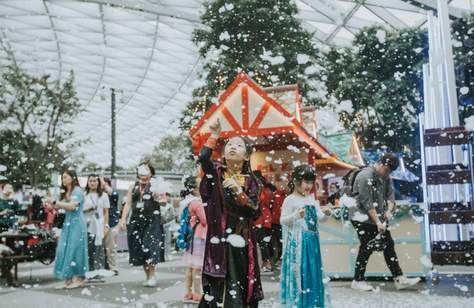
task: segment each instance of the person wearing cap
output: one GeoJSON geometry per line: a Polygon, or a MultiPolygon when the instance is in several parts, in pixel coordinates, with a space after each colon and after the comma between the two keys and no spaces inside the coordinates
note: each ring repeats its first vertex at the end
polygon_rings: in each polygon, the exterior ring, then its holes
{"type": "Polygon", "coordinates": [[[351,221],[359,238],[360,244],[355,266],[355,275],[351,287],[356,290],[367,291],[372,291],[373,287],[365,281],[365,272],[368,261],[372,253],[378,249],[383,251],[386,263],[392,274],[397,289],[407,288],[416,284],[420,281],[420,278],[408,278],[404,276],[400,267],[389,228],[387,228],[389,220],[392,218],[395,210],[395,200],[393,183],[390,174],[398,168],[399,160],[397,156],[392,153],[386,153],[373,165],[362,169],[356,176],[353,187],[354,196],[356,201],[356,206],[348,208],[351,221]],[[380,248],[373,244],[378,241],[380,248]]]}
{"type": "Polygon", "coordinates": [[[126,229],[128,242],[129,254],[129,263],[133,266],[142,266],[146,275],[146,279],[142,285],[146,287],[156,287],[157,283],[155,276],[155,266],[159,263],[164,261],[161,251],[164,249],[162,239],[161,215],[160,206],[158,201],[159,195],[151,191],[151,182],[152,178],[155,174],[155,170],[149,163],[145,162],[140,164],[137,169],[137,181],[129,187],[127,194],[127,201],[123,210],[119,225],[122,230],[126,229]],[[130,210],[132,210],[129,224],[126,226],[126,220],[130,210]]]}

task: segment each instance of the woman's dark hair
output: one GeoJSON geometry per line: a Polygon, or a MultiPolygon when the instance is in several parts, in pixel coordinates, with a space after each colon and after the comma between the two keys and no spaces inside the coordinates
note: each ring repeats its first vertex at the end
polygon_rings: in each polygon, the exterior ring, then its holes
{"type": "MultiPolygon", "coordinates": [[[[71,169],[67,169],[61,174],[66,174],[70,176],[72,178],[71,191],[72,192],[73,191],[75,187],[80,187],[77,174],[75,170],[71,169]]],[[[66,199],[67,193],[67,188],[62,182],[61,184],[61,190],[60,199],[62,200],[66,199]]]]}
{"type": "Polygon", "coordinates": [[[98,183],[97,189],[96,191],[99,197],[101,196],[103,192],[102,189],[100,179],[98,175],[96,174],[89,174],[87,179],[87,183],[85,189],[87,194],[91,193],[90,192],[90,188],[88,184],[89,179],[92,178],[96,178],[96,179],[98,183]]]}
{"type": "Polygon", "coordinates": [[[263,175],[261,171],[262,170],[254,170],[253,173],[255,177],[259,180],[262,186],[268,188],[273,192],[274,192],[278,189],[272,183],[268,182],[266,178],[263,175]]]}
{"type": "Polygon", "coordinates": [[[267,181],[263,175],[261,171],[262,170],[254,170],[253,173],[258,180],[260,181],[263,186],[265,186],[267,183],[267,181]]]}
{"type": "Polygon", "coordinates": [[[313,184],[316,179],[316,172],[314,168],[306,164],[302,164],[294,168],[290,181],[288,183],[288,188],[289,194],[293,193],[296,186],[297,185],[299,185],[302,181],[306,181],[313,182],[313,184]]]}
{"type": "Polygon", "coordinates": [[[143,165],[147,166],[149,168],[151,175],[151,177],[155,176],[155,169],[151,164],[149,161],[142,161],[144,162],[140,162],[137,167],[137,178],[138,176],[138,168],[143,165]]]}
{"type": "Polygon", "coordinates": [[[184,198],[188,195],[192,194],[193,190],[197,187],[197,181],[195,176],[187,176],[184,181],[184,185],[185,189],[181,191],[181,197],[184,198]]]}
{"type": "Polygon", "coordinates": [[[379,163],[385,166],[389,167],[392,172],[396,170],[398,168],[399,164],[399,160],[397,156],[395,154],[391,153],[384,153],[380,159],[379,158],[379,163]]]}
{"type": "Polygon", "coordinates": [[[111,187],[112,187],[112,183],[110,178],[108,177],[103,177],[104,182],[105,182],[111,187]]]}

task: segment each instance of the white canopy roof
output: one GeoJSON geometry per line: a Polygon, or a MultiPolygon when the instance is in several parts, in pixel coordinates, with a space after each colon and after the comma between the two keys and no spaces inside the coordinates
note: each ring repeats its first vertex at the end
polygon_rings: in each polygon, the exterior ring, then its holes
{"type": "MultiPolygon", "coordinates": [[[[80,149],[88,160],[107,166],[110,160],[110,87],[117,90],[117,164],[126,167],[136,164],[142,155],[151,151],[163,135],[175,132],[181,111],[190,100],[192,89],[198,86],[197,73],[200,69],[200,59],[196,48],[191,40],[193,30],[200,26],[201,1],[196,0],[14,0],[1,0],[0,8],[0,66],[7,65],[8,56],[13,56],[18,64],[32,73],[48,73],[54,78],[64,79],[70,70],[74,70],[78,96],[86,111],[77,117],[71,127],[78,139],[90,138],[91,143],[80,149]]],[[[296,0],[304,27],[313,32],[315,42],[348,47],[359,28],[375,24],[394,29],[410,26],[424,26],[426,11],[436,7],[436,0],[368,0],[364,1],[314,0],[296,0]]],[[[473,0],[451,0],[450,5],[450,15],[460,18],[472,10],[473,0]]]]}

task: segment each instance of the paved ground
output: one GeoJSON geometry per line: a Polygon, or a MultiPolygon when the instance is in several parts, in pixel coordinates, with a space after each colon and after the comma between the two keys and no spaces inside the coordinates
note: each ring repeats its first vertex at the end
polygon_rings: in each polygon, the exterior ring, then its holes
{"type": "MultiPolygon", "coordinates": [[[[65,307],[69,308],[82,307],[92,308],[99,307],[183,307],[192,308],[196,305],[184,304],[180,301],[184,293],[184,267],[179,259],[161,264],[158,270],[159,284],[158,288],[146,288],[141,286],[143,275],[141,269],[128,267],[126,254],[120,254],[119,261],[121,271],[119,276],[107,278],[105,283],[98,283],[90,285],[83,289],[71,290],[67,291],[53,289],[60,283],[52,277],[52,265],[47,266],[37,263],[20,265],[19,280],[23,287],[14,289],[2,285],[0,289],[0,307],[10,308],[17,307],[26,308],[30,307],[41,308],[65,307]]],[[[372,282],[380,288],[377,292],[369,293],[356,292],[350,289],[350,283],[346,281],[333,281],[329,282],[332,306],[347,308],[353,307],[374,308],[382,307],[386,308],[393,307],[437,307],[450,308],[473,307],[474,284],[472,284],[472,277],[444,277],[440,285],[433,289],[427,287],[430,283],[422,284],[416,289],[397,293],[392,282],[372,282]]],[[[278,307],[278,297],[279,285],[277,275],[264,277],[264,289],[266,300],[259,306],[264,307],[278,307]]]]}

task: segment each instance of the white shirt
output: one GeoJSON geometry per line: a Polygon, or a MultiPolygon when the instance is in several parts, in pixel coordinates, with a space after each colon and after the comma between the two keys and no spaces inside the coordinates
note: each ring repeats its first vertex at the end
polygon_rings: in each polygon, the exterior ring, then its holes
{"type": "Polygon", "coordinates": [[[99,197],[97,193],[93,193],[85,194],[83,210],[87,210],[91,208],[96,208],[94,209],[96,210],[85,213],[86,219],[89,217],[93,216],[93,213],[96,212],[99,214],[99,218],[103,219],[104,217],[104,209],[106,208],[110,208],[110,205],[108,196],[105,192],[99,197]]]}
{"type": "Polygon", "coordinates": [[[321,221],[325,220],[328,216],[323,213],[320,207],[319,201],[315,200],[314,196],[303,196],[293,193],[285,198],[282,207],[281,212],[280,223],[286,226],[290,226],[294,223],[299,220],[303,220],[305,218],[301,218],[299,213],[299,209],[303,208],[308,205],[316,207],[317,212],[318,220],[321,221]]]}
{"type": "Polygon", "coordinates": [[[84,213],[88,226],[88,233],[96,235],[95,240],[95,245],[101,245],[104,237],[104,208],[110,208],[110,205],[108,196],[105,192],[99,197],[97,193],[85,193],[84,202],[84,206],[83,210],[87,210],[92,208],[95,210],[84,213]]]}

